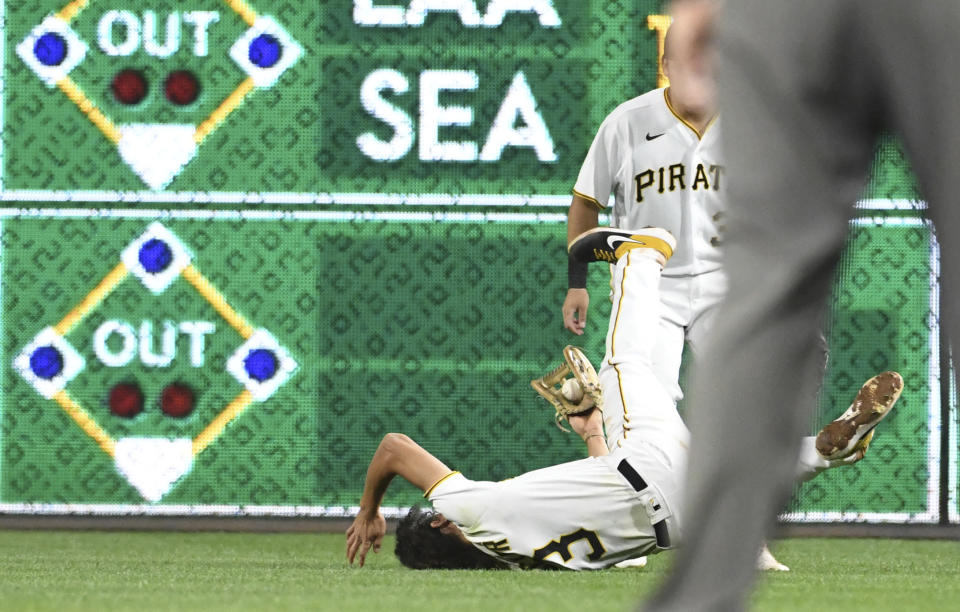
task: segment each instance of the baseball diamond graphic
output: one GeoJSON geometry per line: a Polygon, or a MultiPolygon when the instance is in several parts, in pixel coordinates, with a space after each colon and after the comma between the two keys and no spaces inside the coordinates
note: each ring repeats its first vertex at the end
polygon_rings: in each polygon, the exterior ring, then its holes
{"type": "MultiPolygon", "coordinates": [[[[228,425],[238,417],[254,402],[266,402],[299,366],[268,330],[255,328],[229,304],[216,288],[192,263],[192,255],[186,246],[162,224],[154,222],[122,251],[119,263],[73,308],[55,325],[43,329],[22,349],[13,362],[14,369],[43,397],[54,401],[112,459],[117,470],[148,501],[157,502],[192,468],[195,458],[219,437],[228,425]],[[225,370],[244,387],[193,439],[149,436],[131,436],[114,439],[89,412],[72,397],[66,386],[86,368],[85,360],[64,337],[130,276],[136,277],[151,294],[160,296],[179,278],[183,278],[244,341],[226,361],[225,370]]],[[[132,360],[139,339],[140,359],[151,366],[169,365],[175,350],[175,327],[165,321],[161,353],[153,353],[152,327],[141,325],[138,338],[127,323],[111,319],[98,328],[94,341],[99,359],[109,366],[118,367],[132,360]],[[111,336],[120,336],[123,347],[118,351],[109,348],[108,341],[111,336]]],[[[202,335],[214,332],[212,324],[180,323],[180,331],[190,336],[193,365],[202,363],[202,335]]],[[[178,385],[172,385],[165,390],[164,413],[180,417],[190,409],[192,401],[178,385]]],[[[115,415],[122,413],[110,406],[115,415]]]]}
{"type": "MultiPolygon", "coordinates": [[[[553,298],[565,289],[565,270],[554,264],[566,248],[558,233],[563,216],[546,217],[330,211],[157,210],[140,207],[121,210],[0,210],[4,362],[9,364],[40,331],[56,324],[118,264],[120,254],[156,218],[192,250],[190,260],[246,320],[271,332],[298,362],[296,373],[266,402],[250,406],[211,446],[193,458],[193,468],[157,503],[150,503],[118,473],[114,461],[57,403],[45,399],[14,367],[5,371],[0,438],[0,513],[193,514],[346,516],[361,494],[365,468],[385,431],[408,431],[465,473],[490,481],[579,457],[582,443],[552,426],[552,410],[529,389],[529,379],[558,364],[556,346],[569,339],[555,321],[553,298]],[[522,290],[520,279],[532,279],[538,290],[522,290]],[[502,245],[513,245],[512,258],[504,261],[502,245]]],[[[865,461],[828,472],[802,487],[788,521],[935,522],[938,467],[936,381],[929,373],[936,357],[931,284],[936,278],[929,226],[888,202],[862,202],[863,221],[854,226],[827,332],[831,353],[823,400],[809,431],[815,431],[849,405],[851,395],[869,375],[896,366],[907,386],[894,414],[884,421],[865,461]]],[[[65,388],[113,440],[129,438],[195,439],[242,390],[225,366],[243,340],[190,282],[173,281],[157,295],[131,273],[63,337],[87,362],[65,388]],[[162,367],[165,318],[192,324],[201,337],[200,320],[216,324],[217,332],[205,336],[205,366],[192,365],[191,334],[180,332],[174,361],[162,367]],[[172,418],[158,401],[175,381],[196,390],[197,409],[186,418],[172,418]],[[153,321],[152,342],[137,343],[142,320],[153,321]],[[144,355],[124,355],[129,342],[151,347],[144,355]],[[108,337],[108,356],[96,350],[98,330],[108,337]],[[114,388],[125,402],[112,403],[114,388]]],[[[609,300],[597,299],[592,333],[583,345],[592,360],[602,355],[609,300]]],[[[391,492],[387,505],[397,511],[423,498],[413,486],[391,492]]],[[[35,357],[37,371],[48,376],[59,367],[56,355],[46,350],[35,357]]],[[[164,247],[143,241],[146,263],[154,267],[167,259],[164,247]]],[[[590,278],[591,292],[605,297],[610,276],[599,268],[590,278]]],[[[250,351],[250,374],[262,377],[263,354],[250,351]]],[[[44,337],[37,347],[58,345],[44,337]]]]}
{"type": "MultiPolygon", "coordinates": [[[[69,75],[87,56],[88,46],[70,26],[71,22],[93,0],[73,0],[59,11],[49,15],[16,46],[16,55],[50,88],[58,87],[117,149],[123,161],[153,190],[164,189],[195,156],[198,148],[254,90],[271,88],[286,70],[295,64],[303,53],[302,47],[271,16],[260,16],[243,0],[223,0],[249,27],[230,48],[229,56],[247,76],[205,119],[197,125],[165,122],[115,124],[69,75]]],[[[153,56],[164,57],[171,55],[180,45],[179,35],[180,19],[195,26],[195,54],[207,54],[206,27],[219,19],[218,13],[195,11],[168,15],[166,41],[162,46],[157,43],[157,15],[151,11],[144,12],[142,25],[132,12],[112,10],[106,13],[97,28],[103,38],[100,44],[108,55],[122,55],[134,49],[130,32],[144,28],[144,45],[153,56]],[[127,27],[128,39],[117,45],[113,45],[112,34],[115,25],[127,27]]],[[[200,84],[190,71],[175,71],[168,76],[164,84],[166,98],[175,105],[186,106],[197,100],[200,84]]],[[[145,96],[147,86],[141,72],[126,68],[114,77],[111,88],[118,101],[127,105],[139,104],[145,96]]]]}

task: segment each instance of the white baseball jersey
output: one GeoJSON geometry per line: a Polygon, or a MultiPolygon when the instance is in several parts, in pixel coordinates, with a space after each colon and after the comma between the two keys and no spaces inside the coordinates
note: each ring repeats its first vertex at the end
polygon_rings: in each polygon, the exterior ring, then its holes
{"type": "Polygon", "coordinates": [[[628,455],[615,453],[604,457],[593,457],[540,469],[501,482],[471,481],[458,472],[452,473],[433,486],[425,495],[437,511],[456,524],[470,541],[481,550],[512,565],[525,568],[550,566],[576,570],[603,569],[627,560],[659,551],[653,524],[665,519],[673,546],[680,537],[675,507],[679,486],[679,476],[650,455],[628,457],[629,462],[647,480],[648,488],[638,493],[617,469],[618,463],[628,455]]]}
{"type": "Polygon", "coordinates": [[[619,445],[636,436],[673,440],[685,447],[688,432],[676,412],[676,402],[683,396],[678,381],[685,341],[696,352],[709,331],[717,307],[726,290],[726,277],[721,265],[720,236],[726,179],[720,148],[718,121],[711,122],[701,135],[670,107],[668,89],[656,89],[620,105],[603,121],[579,173],[574,192],[604,211],[613,195],[610,225],[628,230],[652,226],[668,229],[677,238],[677,247],[663,271],[635,268],[644,266],[626,257],[611,267],[612,307],[603,364],[598,370],[605,399],[604,417],[610,445],[619,445]]]}
{"type": "Polygon", "coordinates": [[[673,233],[679,244],[664,271],[665,276],[692,275],[717,269],[721,266],[718,249],[725,175],[720,155],[718,127],[716,120],[704,130],[702,137],[670,107],[666,89],[657,89],[621,104],[602,123],[585,159],[574,188],[574,193],[588,199],[599,209],[606,209],[611,193],[616,201],[610,214],[611,226],[627,229],[637,229],[647,226],[663,227],[673,233]]]}

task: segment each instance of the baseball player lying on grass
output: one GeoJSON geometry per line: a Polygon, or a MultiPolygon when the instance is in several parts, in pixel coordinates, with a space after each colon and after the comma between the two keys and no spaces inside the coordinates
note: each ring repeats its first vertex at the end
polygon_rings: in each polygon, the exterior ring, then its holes
{"type": "MultiPolygon", "coordinates": [[[[686,448],[676,437],[663,435],[658,416],[640,413],[629,416],[633,426],[630,439],[608,446],[595,371],[577,347],[566,347],[566,364],[578,384],[567,383],[567,398],[556,388],[557,370],[533,382],[558,407],[558,411],[585,443],[590,457],[537,470],[500,482],[474,481],[455,471],[403,434],[389,433],[383,438],[369,465],[358,515],[346,533],[346,552],[349,562],[363,565],[371,548],[378,553],[387,525],[378,508],[391,481],[397,474],[422,490],[433,506],[433,512],[413,508],[397,527],[396,554],[403,564],[416,569],[562,568],[574,570],[605,569],[677,546],[683,531],[679,521],[686,448]]],[[[890,411],[902,391],[903,381],[895,372],[885,372],[865,382],[848,410],[813,437],[804,438],[796,475],[805,480],[826,469],[854,463],[863,458],[877,423],[890,411]]]]}

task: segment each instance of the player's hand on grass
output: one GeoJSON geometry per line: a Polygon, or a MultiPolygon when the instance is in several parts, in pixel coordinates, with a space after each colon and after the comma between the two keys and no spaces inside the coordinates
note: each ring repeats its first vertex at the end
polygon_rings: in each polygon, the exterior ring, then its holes
{"type": "Polygon", "coordinates": [[[360,568],[364,565],[367,553],[372,548],[375,554],[379,552],[386,529],[386,523],[382,514],[378,511],[369,516],[361,510],[357,517],[346,533],[347,542],[346,551],[348,561],[352,565],[356,557],[360,568]]]}
{"type": "Polygon", "coordinates": [[[565,328],[577,335],[582,335],[586,324],[587,314],[589,303],[589,292],[584,288],[570,288],[567,293],[562,309],[564,324],[565,328]]]}

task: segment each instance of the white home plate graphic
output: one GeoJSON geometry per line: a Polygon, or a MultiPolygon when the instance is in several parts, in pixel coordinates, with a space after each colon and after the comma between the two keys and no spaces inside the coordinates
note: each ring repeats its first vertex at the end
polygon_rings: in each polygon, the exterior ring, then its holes
{"type": "Polygon", "coordinates": [[[114,458],[116,468],[148,501],[156,502],[169,492],[175,482],[192,468],[193,456],[191,439],[141,438],[123,438],[117,441],[114,458]]]}
{"type": "Polygon", "coordinates": [[[174,179],[197,152],[196,127],[192,125],[160,124],[129,124],[119,126],[120,139],[118,145],[119,153],[123,159],[140,178],[154,190],[161,190],[174,179]]]}

